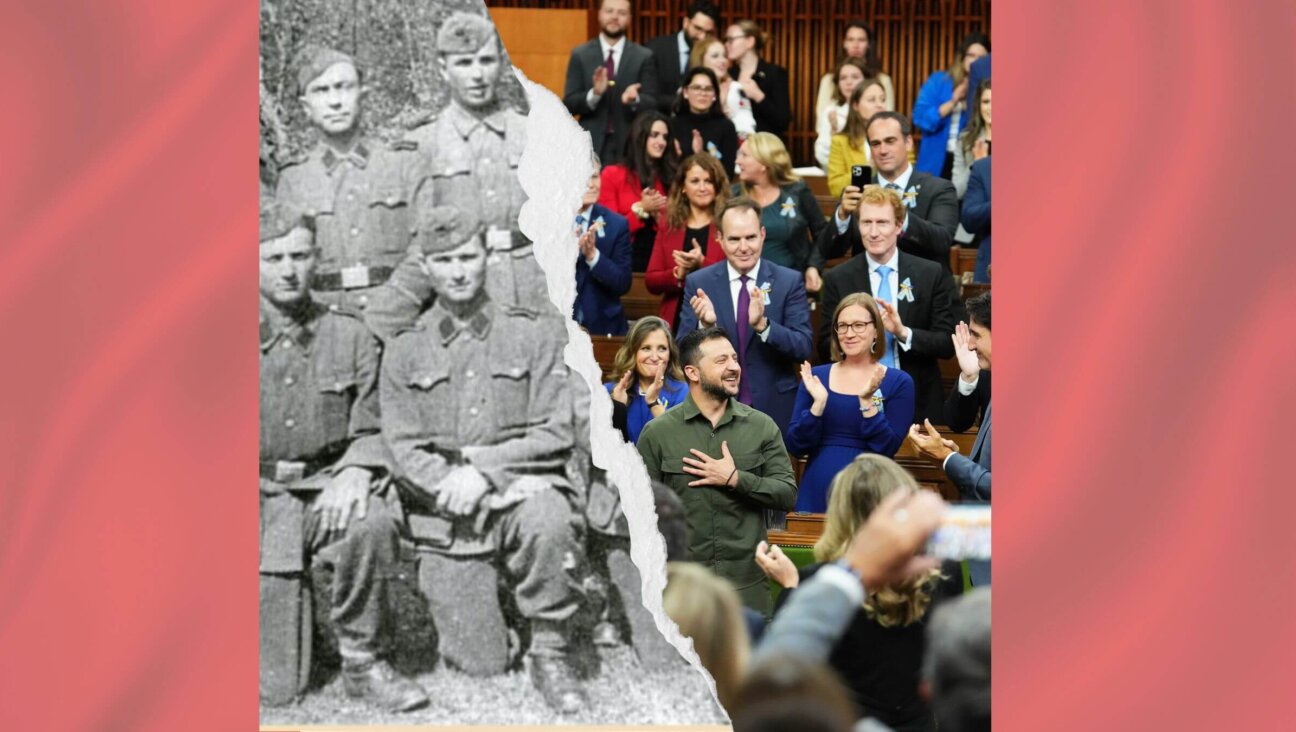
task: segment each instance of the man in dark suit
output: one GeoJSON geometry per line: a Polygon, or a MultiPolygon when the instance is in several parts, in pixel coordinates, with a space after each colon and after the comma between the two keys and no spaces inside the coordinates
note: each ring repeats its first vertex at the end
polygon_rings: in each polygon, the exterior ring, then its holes
{"type": "Polygon", "coordinates": [[[716,5],[706,0],[693,0],[683,15],[681,31],[660,36],[649,41],[646,45],[653,55],[658,75],[658,86],[652,90],[657,101],[658,109],[670,115],[672,104],[682,83],[682,77],[688,66],[688,60],[692,47],[698,42],[710,36],[714,36],[721,23],[720,12],[716,5]]]}
{"type": "MultiPolygon", "coordinates": [[[[888,190],[894,190],[907,210],[897,243],[902,252],[934,261],[949,272],[949,253],[959,221],[959,204],[956,190],[949,181],[914,169],[908,160],[913,148],[912,130],[909,120],[900,113],[883,111],[870,118],[866,131],[875,170],[874,182],[888,190]]],[[[864,249],[859,230],[848,215],[859,206],[860,188],[849,186],[844,190],[833,220],[836,226],[825,227],[818,238],[817,247],[823,260],[839,257],[848,251],[856,255],[864,249]]]]}
{"type": "Polygon", "coordinates": [[[961,215],[961,222],[966,230],[974,235],[974,243],[977,248],[977,255],[973,282],[988,283],[991,260],[991,157],[987,157],[973,163],[961,215]]]}
{"type": "Polygon", "coordinates": [[[761,259],[765,230],[760,224],[760,206],[748,197],[737,197],[726,202],[719,215],[720,241],[727,259],[688,274],[682,289],[691,296],[690,307],[681,309],[679,339],[700,327],[720,326],[729,336],[739,358],[741,378],[738,400],[770,416],[785,434],[791,415],[799,379],[796,371],[800,363],[810,358],[813,346],[806,294],[801,273],[761,259]]]}
{"type": "Polygon", "coordinates": [[[629,0],[602,0],[598,13],[600,36],[575,48],[569,60],[564,95],[564,104],[572,115],[579,115],[581,127],[589,132],[595,153],[606,166],[621,161],[630,121],[642,110],[652,109],[656,103],[654,96],[658,87],[656,64],[649,50],[625,38],[631,12],[629,0]]]}
{"type": "MultiPolygon", "coordinates": [[[[946,403],[946,410],[950,426],[960,432],[970,426],[979,410],[981,414],[979,431],[969,456],[958,455],[956,443],[940,438],[939,433],[928,423],[926,433],[915,425],[910,429],[910,437],[921,454],[940,462],[948,477],[958,488],[964,502],[991,502],[991,407],[989,377],[991,365],[991,292],[967,300],[968,322],[959,324],[952,338],[961,373],[946,403]]],[[[990,561],[969,561],[969,571],[973,585],[989,585],[991,577],[990,561]]]]}
{"type": "Polygon", "coordinates": [[[576,216],[576,232],[579,239],[579,252],[576,263],[576,295],[573,306],[573,317],[587,332],[597,335],[624,335],[629,327],[620,299],[629,289],[632,283],[631,262],[631,245],[628,224],[625,218],[597,203],[600,191],[599,164],[595,158],[593,172],[582,200],[582,206],[576,216]]]}
{"type": "Polygon", "coordinates": [[[867,292],[878,300],[888,344],[882,363],[902,369],[913,378],[915,390],[915,418],[942,421],[943,392],[938,360],[955,354],[950,338],[963,312],[951,276],[933,262],[899,251],[898,238],[908,212],[899,195],[871,184],[862,191],[858,209],[850,215],[857,235],[863,242],[864,254],[826,272],[822,291],[823,321],[818,338],[820,353],[827,354],[832,315],[841,299],[853,292],[867,292]]]}

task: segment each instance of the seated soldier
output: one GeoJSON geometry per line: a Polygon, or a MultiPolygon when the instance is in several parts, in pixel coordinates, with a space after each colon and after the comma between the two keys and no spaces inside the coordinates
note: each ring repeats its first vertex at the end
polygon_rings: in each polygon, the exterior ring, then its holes
{"type": "Polygon", "coordinates": [[[420,552],[420,584],[428,600],[443,660],[472,675],[501,674],[510,664],[509,636],[498,600],[499,581],[509,584],[519,614],[530,624],[529,674],[549,705],[564,714],[584,706],[582,691],[573,683],[568,662],[569,636],[585,603],[578,578],[584,567],[584,553],[578,537],[579,517],[572,504],[580,499],[565,472],[573,446],[571,391],[562,352],[566,339],[563,321],[495,303],[485,289],[488,252],[479,223],[453,208],[436,208],[416,239],[436,301],[414,326],[394,334],[383,362],[381,385],[384,434],[396,458],[408,526],[420,552]]]}
{"type": "Polygon", "coordinates": [[[262,702],[273,705],[292,701],[305,689],[311,666],[311,595],[308,572],[312,557],[334,566],[331,615],[337,630],[346,693],[393,711],[406,711],[427,703],[427,696],[416,684],[396,674],[381,657],[385,648],[381,632],[387,607],[386,578],[394,574],[398,547],[397,525],[374,487],[386,485],[387,457],[379,435],[377,341],[357,318],[313,300],[309,288],[319,254],[305,221],[282,203],[262,202],[260,241],[260,691],[262,702]]]}

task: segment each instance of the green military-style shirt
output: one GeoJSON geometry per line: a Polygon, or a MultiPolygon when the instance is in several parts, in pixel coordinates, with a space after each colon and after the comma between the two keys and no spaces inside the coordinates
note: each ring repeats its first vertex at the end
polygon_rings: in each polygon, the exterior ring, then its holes
{"type": "Polygon", "coordinates": [[[689,535],[689,560],[704,564],[733,583],[749,606],[768,613],[769,598],[764,575],[754,560],[756,545],[766,539],[764,509],[786,511],[794,509],[797,491],[791,464],[779,429],[770,417],[732,398],[714,429],[691,397],[645,424],[637,445],[651,479],[668,485],[680,496],[686,512],[689,535]],[[683,457],[691,457],[690,448],[696,448],[714,458],[722,458],[721,443],[726,442],[738,470],[737,487],[688,485],[698,477],[684,471],[683,457]]]}
{"type": "Polygon", "coordinates": [[[482,554],[491,550],[479,516],[460,518],[438,515],[434,505],[441,481],[458,465],[473,465],[491,484],[490,496],[508,493],[510,486],[522,476],[538,476],[560,490],[573,491],[565,473],[574,443],[570,380],[562,354],[567,339],[564,325],[555,318],[542,319],[497,305],[487,297],[482,299],[477,310],[461,322],[437,302],[415,325],[392,338],[383,362],[380,389],[384,434],[410,495],[411,526],[416,539],[425,539],[436,549],[455,554],[482,554]],[[419,516],[431,516],[441,521],[420,521],[419,516]],[[440,532],[434,537],[423,530],[440,532]]]}

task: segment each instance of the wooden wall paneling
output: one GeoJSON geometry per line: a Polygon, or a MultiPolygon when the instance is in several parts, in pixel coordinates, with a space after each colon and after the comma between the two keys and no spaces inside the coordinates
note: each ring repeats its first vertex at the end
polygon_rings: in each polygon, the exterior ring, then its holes
{"type": "MultiPolygon", "coordinates": [[[[794,122],[788,135],[789,149],[797,165],[811,163],[814,137],[814,101],[820,77],[833,68],[846,23],[859,16],[873,27],[881,68],[893,78],[896,109],[909,116],[920,87],[930,74],[951,64],[959,39],[974,29],[990,34],[991,0],[719,0],[725,24],[745,17],[756,21],[772,36],[765,57],[788,69],[794,122]]],[[[675,32],[689,0],[634,0],[630,39],[642,43],[661,34],[675,32]]],[[[584,11],[588,14],[586,40],[596,33],[596,0],[487,0],[490,8],[547,8],[584,11]]],[[[570,45],[560,51],[570,53],[570,45]]]]}
{"type": "Polygon", "coordinates": [[[578,9],[497,8],[491,11],[492,18],[512,64],[523,71],[529,79],[544,86],[560,98],[563,96],[567,66],[571,48],[587,40],[586,25],[586,11],[578,9]]]}

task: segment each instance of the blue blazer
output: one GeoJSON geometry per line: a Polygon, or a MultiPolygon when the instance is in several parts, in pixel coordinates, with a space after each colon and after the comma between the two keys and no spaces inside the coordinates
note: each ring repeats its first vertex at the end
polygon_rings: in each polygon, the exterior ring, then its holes
{"type": "MultiPolygon", "coordinates": [[[[798,272],[762,259],[758,268],[757,286],[769,285],[769,303],[764,310],[769,321],[768,339],[763,342],[752,328],[748,328],[747,359],[742,378],[748,380],[754,408],[772,418],[782,432],[786,435],[800,379],[797,370],[801,362],[811,358],[813,345],[810,322],[810,313],[802,275],[798,272]]],[[[685,279],[680,315],[679,340],[698,327],[697,316],[686,300],[700,288],[707,294],[716,309],[717,325],[725,330],[736,350],[738,345],[734,301],[730,291],[727,262],[722,261],[693,272],[685,279]]]]}
{"type": "MultiPolygon", "coordinates": [[[[952,77],[945,71],[938,71],[931,75],[921,88],[916,99],[912,116],[913,125],[923,133],[914,165],[916,170],[939,176],[943,166],[948,138],[951,116],[941,117],[939,107],[951,99],[954,87],[952,77]]],[[[959,131],[964,130],[971,112],[966,108],[960,118],[959,131]]]]}
{"type": "Polygon", "coordinates": [[[576,269],[576,294],[573,306],[573,317],[592,335],[625,335],[628,329],[627,319],[620,299],[630,288],[632,282],[631,265],[631,244],[628,224],[625,218],[596,202],[592,207],[591,216],[596,223],[601,217],[605,223],[595,242],[600,255],[592,270],[582,255],[577,254],[576,269]]]}
{"type": "Polygon", "coordinates": [[[991,156],[975,162],[972,166],[967,190],[962,207],[961,222],[964,228],[975,236],[974,240],[977,244],[977,257],[975,265],[974,281],[978,283],[989,283],[989,276],[987,270],[991,262],[991,156]]]}

